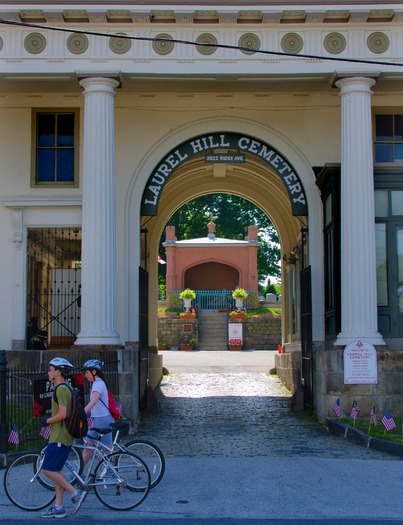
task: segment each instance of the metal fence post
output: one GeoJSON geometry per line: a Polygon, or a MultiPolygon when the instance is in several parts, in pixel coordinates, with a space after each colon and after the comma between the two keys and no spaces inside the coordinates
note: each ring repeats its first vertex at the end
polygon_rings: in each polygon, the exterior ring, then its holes
{"type": "Polygon", "coordinates": [[[6,351],[2,350],[0,354],[0,420],[0,452],[7,452],[8,448],[8,432],[7,423],[6,404],[6,400],[7,370],[7,366],[6,351]]]}

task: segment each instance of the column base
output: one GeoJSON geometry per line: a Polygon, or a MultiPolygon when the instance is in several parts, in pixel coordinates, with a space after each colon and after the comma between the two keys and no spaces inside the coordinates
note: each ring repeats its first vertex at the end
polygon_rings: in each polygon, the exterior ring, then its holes
{"type": "Polygon", "coordinates": [[[113,332],[104,334],[96,333],[86,333],[80,332],[73,346],[121,346],[122,342],[117,332],[113,332]]]}
{"type": "Polygon", "coordinates": [[[334,344],[336,346],[346,346],[352,342],[358,340],[362,340],[375,346],[383,346],[386,344],[383,339],[380,333],[374,332],[353,332],[349,333],[345,332],[338,333],[338,335],[336,340],[334,344]]]}

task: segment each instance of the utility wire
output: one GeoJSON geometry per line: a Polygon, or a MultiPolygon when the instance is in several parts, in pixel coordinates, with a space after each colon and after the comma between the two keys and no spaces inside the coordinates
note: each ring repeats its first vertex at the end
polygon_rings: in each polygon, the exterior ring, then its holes
{"type": "Polygon", "coordinates": [[[335,57],[297,53],[289,53],[277,51],[272,51],[239,46],[215,43],[201,43],[182,39],[149,37],[141,36],[134,36],[96,31],[90,31],[52,26],[8,20],[0,18],[0,24],[27,27],[46,30],[73,33],[78,33],[91,36],[97,36],[111,38],[115,37],[123,39],[139,41],[174,43],[194,46],[213,47],[221,49],[227,49],[244,51],[248,53],[258,53],[268,55],[289,57],[310,59],[331,61],[353,63],[377,65],[399,67],[403,67],[403,64],[384,61],[335,57]]]}

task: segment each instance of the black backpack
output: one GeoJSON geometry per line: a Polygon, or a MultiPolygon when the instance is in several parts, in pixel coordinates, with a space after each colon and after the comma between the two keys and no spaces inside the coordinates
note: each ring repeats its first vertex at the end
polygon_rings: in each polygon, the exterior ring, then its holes
{"type": "MultiPolygon", "coordinates": [[[[87,434],[88,430],[88,423],[87,416],[84,409],[84,402],[78,388],[72,388],[68,383],[61,383],[66,385],[70,390],[72,394],[72,405],[71,414],[63,421],[67,429],[74,438],[82,438],[87,434]]],[[[54,399],[58,404],[57,395],[57,388],[62,385],[58,385],[54,392],[54,399]]]]}

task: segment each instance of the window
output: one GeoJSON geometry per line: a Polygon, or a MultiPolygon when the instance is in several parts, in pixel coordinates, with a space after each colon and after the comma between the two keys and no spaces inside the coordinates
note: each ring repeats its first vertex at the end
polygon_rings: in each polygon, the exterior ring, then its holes
{"type": "Polygon", "coordinates": [[[65,185],[69,186],[77,184],[78,148],[78,114],[75,110],[59,111],[48,111],[36,110],[34,117],[35,156],[34,185],[65,185]]]}
{"type": "Polygon", "coordinates": [[[403,162],[403,114],[375,114],[375,162],[380,163],[392,163],[403,162]]]}

